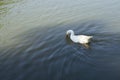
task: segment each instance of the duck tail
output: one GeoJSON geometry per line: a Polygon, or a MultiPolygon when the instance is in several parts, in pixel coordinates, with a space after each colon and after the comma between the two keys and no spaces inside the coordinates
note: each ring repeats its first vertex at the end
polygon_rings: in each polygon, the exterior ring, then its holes
{"type": "Polygon", "coordinates": [[[93,36],[89,36],[89,38],[93,38],[93,36]]]}

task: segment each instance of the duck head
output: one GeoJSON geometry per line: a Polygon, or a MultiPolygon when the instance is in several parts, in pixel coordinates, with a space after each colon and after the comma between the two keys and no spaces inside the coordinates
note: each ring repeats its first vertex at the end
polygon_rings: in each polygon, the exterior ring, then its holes
{"type": "Polygon", "coordinates": [[[67,36],[74,35],[74,31],[72,30],[67,30],[66,34],[67,36]]]}

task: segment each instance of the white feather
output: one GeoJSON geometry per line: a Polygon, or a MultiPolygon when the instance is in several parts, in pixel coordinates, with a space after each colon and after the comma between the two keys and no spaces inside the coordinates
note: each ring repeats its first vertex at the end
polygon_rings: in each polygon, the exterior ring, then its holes
{"type": "Polygon", "coordinates": [[[69,30],[65,33],[68,35],[70,35],[70,39],[75,43],[77,43],[86,44],[90,42],[90,39],[94,36],[81,35],[75,35],[73,30],[69,30]]]}

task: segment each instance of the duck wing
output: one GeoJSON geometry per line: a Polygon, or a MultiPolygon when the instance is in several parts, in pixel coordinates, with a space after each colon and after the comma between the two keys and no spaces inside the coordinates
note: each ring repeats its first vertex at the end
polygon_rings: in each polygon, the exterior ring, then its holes
{"type": "Polygon", "coordinates": [[[80,43],[84,44],[85,43],[89,43],[90,38],[92,38],[92,36],[80,35],[78,37],[80,43]]]}

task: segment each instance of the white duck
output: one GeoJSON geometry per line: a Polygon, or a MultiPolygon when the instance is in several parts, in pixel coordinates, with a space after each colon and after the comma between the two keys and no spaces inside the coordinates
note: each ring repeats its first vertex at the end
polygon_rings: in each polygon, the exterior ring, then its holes
{"type": "Polygon", "coordinates": [[[73,30],[68,30],[66,33],[66,35],[69,35],[71,40],[75,43],[79,43],[85,45],[83,46],[88,47],[88,45],[87,45],[90,41],[90,39],[94,36],[81,35],[75,35],[73,30]]]}

